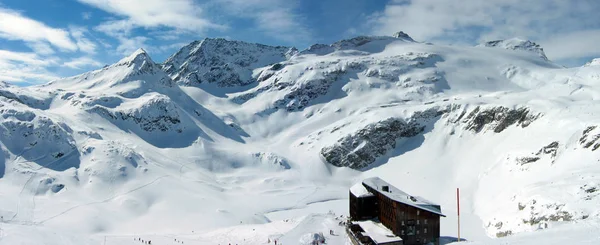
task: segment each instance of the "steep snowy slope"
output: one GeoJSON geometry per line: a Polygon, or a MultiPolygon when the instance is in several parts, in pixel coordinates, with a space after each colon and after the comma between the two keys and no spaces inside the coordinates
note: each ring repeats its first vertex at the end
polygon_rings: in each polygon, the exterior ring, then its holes
{"type": "Polygon", "coordinates": [[[331,229],[340,236],[324,236],[333,244],[346,244],[339,215],[347,214],[348,188],[363,178],[377,175],[409,193],[415,193],[440,204],[447,218],[442,219],[443,242],[449,242],[455,231],[455,188],[462,188],[463,238],[483,244],[509,243],[534,244],[541,237],[560,237],[564,230],[578,235],[572,239],[593,244],[600,239],[589,232],[599,227],[600,117],[598,110],[600,67],[593,62],[580,68],[563,68],[547,60],[540,45],[524,40],[496,41],[472,48],[418,43],[401,31],[392,37],[358,37],[326,45],[314,45],[304,51],[214,38],[191,43],[160,65],[154,62],[143,49],[103,69],[33,87],[20,88],[4,84],[0,85],[0,197],[0,237],[0,245],[24,241],[34,244],[99,244],[130,244],[136,237],[169,244],[177,240],[190,244],[238,243],[243,244],[267,244],[268,240],[278,239],[286,244],[307,243],[331,229]],[[23,234],[40,234],[23,239],[23,234]]]}
{"type": "Polygon", "coordinates": [[[251,75],[254,69],[285,60],[288,57],[295,54],[296,50],[292,48],[280,46],[275,47],[259,44],[248,43],[240,41],[231,41],[220,38],[215,39],[211,38],[207,38],[201,41],[196,41],[187,45],[175,54],[167,59],[163,66],[166,72],[175,80],[181,84],[197,86],[203,83],[216,84],[220,87],[233,87],[247,85],[253,82],[251,75]]]}

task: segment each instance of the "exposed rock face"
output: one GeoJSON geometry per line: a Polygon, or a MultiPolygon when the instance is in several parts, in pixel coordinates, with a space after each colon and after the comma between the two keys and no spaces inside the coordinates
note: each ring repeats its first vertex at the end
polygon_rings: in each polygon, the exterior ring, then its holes
{"type": "Polygon", "coordinates": [[[585,64],[584,67],[596,66],[600,66],[600,58],[596,58],[594,59],[593,59],[585,64]]]}
{"type": "Polygon", "coordinates": [[[580,187],[580,192],[579,194],[583,196],[583,200],[584,200],[588,201],[598,197],[600,194],[600,184],[592,183],[588,184],[584,184],[584,185],[580,187]]]}
{"type": "Polygon", "coordinates": [[[394,38],[401,39],[414,42],[414,39],[404,32],[402,31],[400,31],[393,34],[393,36],[394,38]]]}
{"type": "MultiPolygon", "coordinates": [[[[55,123],[52,119],[45,116],[37,115],[32,111],[15,108],[9,108],[0,106],[0,139],[9,151],[26,159],[36,162],[41,165],[47,165],[52,164],[67,155],[78,151],[75,142],[71,135],[72,131],[67,125],[55,123]]],[[[73,163],[58,164],[50,167],[60,171],[68,169],[70,167],[76,167],[79,163],[76,161],[73,163]]]]}
{"type": "Polygon", "coordinates": [[[117,63],[105,68],[106,69],[113,69],[120,66],[125,66],[131,69],[132,72],[129,73],[124,77],[123,82],[127,82],[136,78],[136,76],[145,75],[161,75],[159,80],[157,82],[162,85],[168,86],[172,86],[172,81],[163,75],[164,74],[160,66],[153,61],[144,49],[139,49],[129,56],[123,59],[117,63]]]}
{"type": "Polygon", "coordinates": [[[300,111],[309,106],[318,98],[329,93],[336,82],[347,83],[351,76],[363,75],[380,79],[381,86],[390,86],[397,82],[401,82],[395,86],[406,88],[411,88],[422,93],[432,93],[440,91],[445,85],[442,74],[438,74],[433,70],[422,71],[433,67],[443,59],[438,54],[408,52],[409,53],[376,59],[372,57],[365,57],[350,59],[346,61],[336,60],[322,61],[310,64],[290,64],[289,62],[277,63],[259,72],[258,79],[263,85],[245,93],[238,95],[231,100],[241,104],[264,93],[278,93],[284,90],[284,94],[273,101],[273,109],[284,109],[288,111],[300,111]],[[401,76],[405,75],[414,70],[418,74],[410,78],[406,78],[400,81],[401,76]],[[300,65],[307,66],[302,73],[294,72],[300,65]]]}
{"type": "Polygon", "coordinates": [[[284,169],[289,169],[290,167],[288,161],[284,158],[273,153],[267,152],[257,152],[255,153],[251,153],[251,156],[256,163],[257,161],[257,164],[264,165],[275,166],[284,169]]]}
{"type": "MultiPolygon", "coordinates": [[[[376,161],[378,157],[382,156],[395,147],[398,139],[416,136],[424,131],[426,123],[452,111],[460,109],[456,104],[442,108],[436,107],[423,111],[414,113],[409,119],[391,118],[369,125],[353,134],[340,138],[335,145],[321,149],[321,154],[327,162],[335,166],[363,169],[376,161]]],[[[449,122],[465,124],[464,128],[478,133],[489,128],[498,134],[511,125],[526,127],[539,116],[531,114],[527,108],[512,109],[500,106],[486,109],[478,107],[473,110],[465,118],[466,111],[462,112],[456,120],[449,122]]],[[[539,160],[541,156],[548,156],[552,159],[556,157],[559,142],[553,142],[541,149],[533,156],[518,159],[522,165],[539,160]]]]}
{"type": "Polygon", "coordinates": [[[139,49],[129,56],[122,59],[118,62],[100,69],[88,72],[75,76],[56,80],[40,86],[41,89],[58,91],[57,95],[62,95],[65,99],[77,93],[77,96],[96,93],[100,91],[104,92],[108,90],[112,92],[127,98],[136,98],[149,91],[159,91],[172,88],[174,84],[170,77],[162,70],[160,65],[156,64],[143,49],[139,49]]]}
{"type": "MultiPolygon", "coordinates": [[[[289,92],[282,98],[275,101],[274,105],[276,109],[284,108],[288,111],[296,111],[304,109],[310,102],[318,97],[327,93],[332,84],[338,80],[346,71],[345,69],[334,69],[334,70],[322,72],[322,75],[313,79],[308,79],[302,83],[276,83],[275,86],[278,90],[289,88],[289,92]]],[[[350,69],[354,68],[352,65],[350,69]]]]}
{"type": "Polygon", "coordinates": [[[538,54],[543,60],[548,60],[544,52],[542,47],[538,44],[534,42],[517,38],[512,38],[514,39],[501,40],[489,41],[484,43],[478,46],[489,47],[495,47],[507,49],[512,50],[519,50],[531,52],[538,54]]]}
{"type": "Polygon", "coordinates": [[[425,128],[425,123],[438,117],[447,112],[447,110],[441,110],[437,108],[433,108],[425,111],[414,113],[412,117],[407,120],[399,118],[390,118],[374,123],[369,124],[355,133],[343,137],[334,145],[321,149],[321,154],[327,162],[335,166],[342,167],[349,167],[355,169],[363,169],[376,161],[378,157],[385,155],[390,150],[396,148],[396,143],[398,139],[413,137],[423,132],[425,128]]]}
{"type": "Polygon", "coordinates": [[[555,141],[543,147],[536,153],[529,156],[521,157],[516,159],[517,164],[521,166],[523,166],[536,162],[545,157],[548,157],[553,164],[555,160],[557,155],[559,146],[559,142],[555,141]]]}
{"type": "Polygon", "coordinates": [[[352,135],[346,136],[338,140],[337,144],[333,146],[322,148],[321,154],[327,162],[335,166],[342,167],[348,167],[356,169],[361,169],[366,167],[371,163],[375,162],[376,158],[383,155],[390,150],[396,147],[396,141],[400,138],[404,138],[416,136],[424,130],[424,127],[416,123],[410,123],[398,118],[390,118],[379,122],[371,124],[352,135]]]}
{"type": "Polygon", "coordinates": [[[252,71],[257,68],[280,62],[295,54],[297,50],[293,48],[280,46],[270,46],[239,41],[231,41],[220,38],[213,39],[209,38],[200,41],[195,41],[184,47],[179,51],[168,59],[163,65],[163,70],[169,74],[173,80],[180,84],[190,86],[196,86],[202,83],[207,83],[216,84],[221,87],[231,87],[247,85],[255,81],[252,77],[252,71]]]}
{"type": "Polygon", "coordinates": [[[98,113],[114,121],[123,121],[133,123],[139,126],[143,130],[148,132],[176,130],[178,132],[182,132],[178,125],[181,122],[177,107],[175,105],[169,98],[163,95],[157,95],[150,98],[139,107],[135,107],[126,109],[111,109],[98,105],[93,107],[88,111],[98,113]]]}
{"type": "Polygon", "coordinates": [[[491,129],[496,133],[500,133],[508,127],[512,125],[520,126],[524,128],[530,125],[534,121],[542,115],[540,114],[533,114],[526,108],[511,109],[506,107],[499,106],[485,109],[478,106],[474,110],[470,112],[466,118],[462,119],[464,114],[459,117],[457,121],[460,121],[466,124],[465,128],[478,133],[485,129],[491,129]]]}
{"type": "Polygon", "coordinates": [[[47,109],[51,101],[47,100],[43,100],[35,98],[34,97],[21,94],[16,94],[6,88],[2,88],[2,86],[0,86],[0,97],[3,97],[7,99],[16,101],[20,103],[28,106],[32,108],[43,109],[47,109]]]}
{"type": "Polygon", "coordinates": [[[532,199],[526,202],[519,202],[517,206],[521,217],[516,223],[521,223],[516,226],[513,222],[505,220],[501,222],[502,216],[493,222],[488,222],[487,228],[494,231],[497,237],[504,237],[519,232],[523,229],[529,229],[529,227],[535,230],[548,228],[548,224],[552,222],[581,220],[588,218],[588,215],[573,211],[568,209],[565,204],[552,202],[545,200],[540,200],[532,199]],[[519,227],[518,230],[512,230],[511,227],[519,227]]]}
{"type": "Polygon", "coordinates": [[[354,49],[362,46],[369,43],[377,41],[397,41],[397,39],[402,39],[408,41],[415,42],[409,36],[402,32],[401,32],[393,37],[389,36],[360,36],[348,39],[341,40],[330,45],[322,44],[316,44],[312,45],[307,49],[299,52],[299,54],[310,54],[325,55],[336,51],[354,49]]]}
{"type": "Polygon", "coordinates": [[[600,148],[600,130],[597,130],[597,126],[589,126],[584,130],[582,135],[580,139],[579,140],[580,144],[585,148],[592,149],[590,150],[594,151],[600,148]]]}
{"type": "Polygon", "coordinates": [[[488,222],[487,227],[490,230],[498,237],[503,237],[527,230],[531,230],[546,229],[550,223],[554,222],[567,221],[582,220],[587,219],[590,215],[571,210],[564,203],[558,203],[547,200],[541,200],[531,199],[525,202],[519,202],[517,205],[520,218],[513,221],[505,220],[501,217],[499,217],[492,222],[488,222]]]}

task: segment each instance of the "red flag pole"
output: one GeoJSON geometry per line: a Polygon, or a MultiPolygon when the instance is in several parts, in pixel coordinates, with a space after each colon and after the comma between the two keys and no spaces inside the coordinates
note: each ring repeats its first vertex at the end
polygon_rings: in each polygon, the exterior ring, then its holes
{"type": "Polygon", "coordinates": [[[460,241],[460,211],[459,192],[459,188],[456,189],[457,201],[457,215],[458,233],[458,237],[457,239],[459,243],[460,241]]]}

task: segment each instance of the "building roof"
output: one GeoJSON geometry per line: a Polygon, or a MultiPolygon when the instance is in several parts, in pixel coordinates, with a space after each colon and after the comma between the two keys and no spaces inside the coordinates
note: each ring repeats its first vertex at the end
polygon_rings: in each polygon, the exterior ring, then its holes
{"type": "Polygon", "coordinates": [[[416,208],[440,215],[441,216],[446,217],[441,211],[440,206],[429,201],[423,198],[416,196],[412,196],[400,190],[383,180],[378,177],[374,177],[363,180],[363,184],[375,190],[393,200],[416,208]],[[384,186],[388,186],[389,191],[383,191],[382,188],[384,186]]]}
{"type": "Polygon", "coordinates": [[[358,197],[363,197],[374,196],[374,194],[368,191],[362,183],[358,183],[356,184],[350,188],[350,192],[355,196],[358,197]]]}
{"type": "Polygon", "coordinates": [[[372,240],[378,244],[382,244],[401,241],[403,239],[393,234],[393,232],[379,222],[377,222],[370,220],[365,221],[358,221],[352,222],[359,225],[364,231],[364,235],[369,236],[372,240]]]}

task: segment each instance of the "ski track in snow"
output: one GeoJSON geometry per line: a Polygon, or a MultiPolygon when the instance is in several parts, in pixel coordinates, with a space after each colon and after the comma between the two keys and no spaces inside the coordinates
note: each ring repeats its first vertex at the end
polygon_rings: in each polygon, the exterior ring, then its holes
{"type": "Polygon", "coordinates": [[[48,221],[65,214],[78,208],[97,204],[104,203],[108,202],[118,197],[126,195],[134,192],[151,185],[158,181],[159,180],[169,176],[168,175],[164,175],[164,176],[159,177],[150,182],[138,187],[122,193],[108,198],[104,200],[95,202],[92,202],[71,207],[57,214],[36,222],[35,223],[39,224],[43,224],[48,221]]]}

